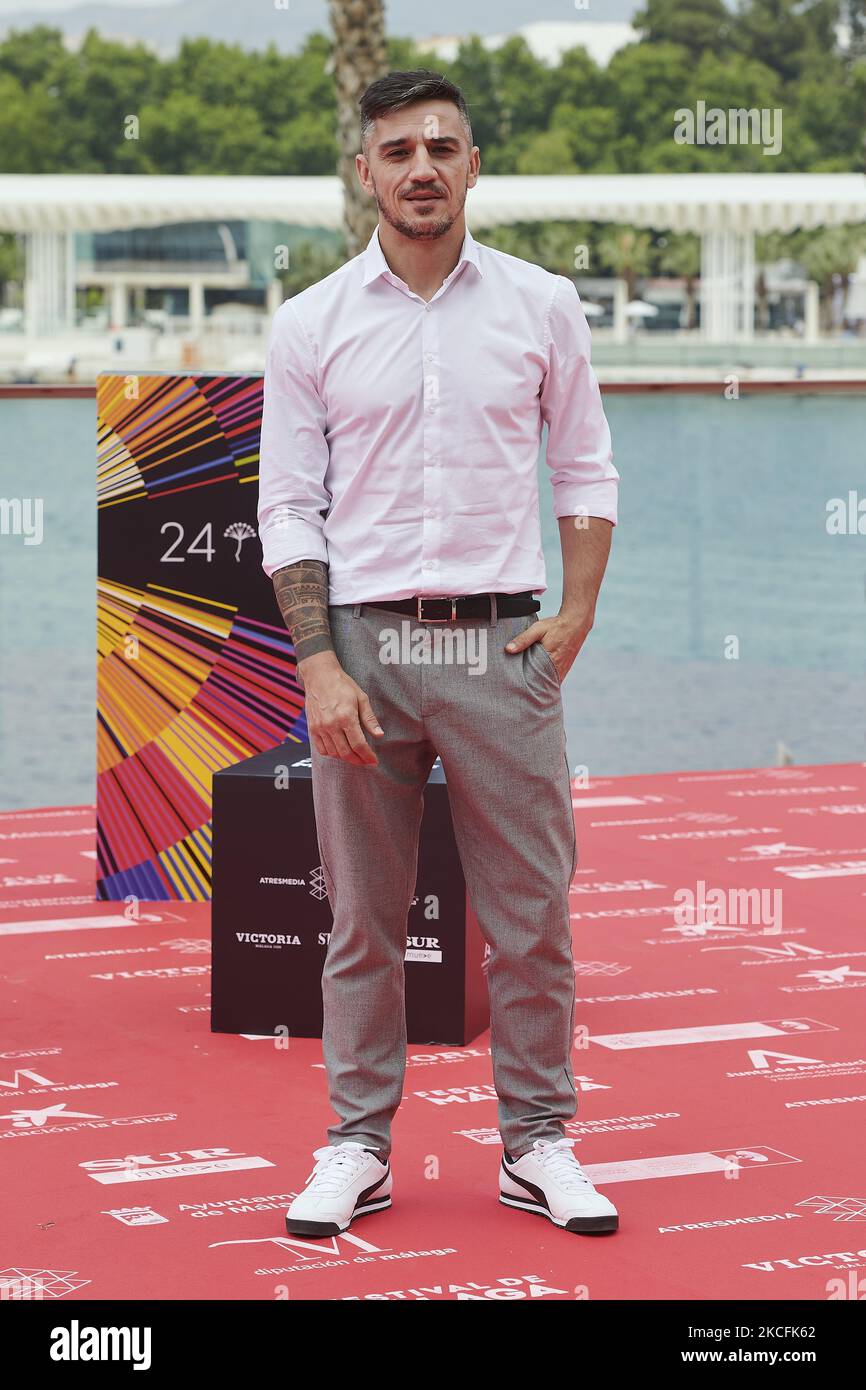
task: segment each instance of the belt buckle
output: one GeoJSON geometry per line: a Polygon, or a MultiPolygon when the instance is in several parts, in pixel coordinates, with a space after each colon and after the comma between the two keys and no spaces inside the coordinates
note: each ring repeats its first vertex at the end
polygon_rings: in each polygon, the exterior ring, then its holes
{"type": "Polygon", "coordinates": [[[430,623],[435,622],[445,622],[456,619],[456,609],[457,597],[448,595],[439,595],[435,596],[418,596],[416,602],[416,615],[417,621],[430,623]],[[422,610],[424,602],[433,599],[445,599],[450,601],[451,607],[450,617],[439,618],[425,617],[422,610]]]}

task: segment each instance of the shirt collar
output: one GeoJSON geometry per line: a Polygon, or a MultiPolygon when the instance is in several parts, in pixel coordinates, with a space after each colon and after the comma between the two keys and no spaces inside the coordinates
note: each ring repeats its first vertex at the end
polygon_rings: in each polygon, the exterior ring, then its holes
{"type": "MultiPolygon", "coordinates": [[[[385,273],[392,273],[382,250],[379,239],[378,222],[362,255],[363,267],[362,287],[385,273]]],[[[458,263],[451,275],[457,271],[463,261],[470,261],[483,276],[478,246],[467,226],[458,263]]]]}

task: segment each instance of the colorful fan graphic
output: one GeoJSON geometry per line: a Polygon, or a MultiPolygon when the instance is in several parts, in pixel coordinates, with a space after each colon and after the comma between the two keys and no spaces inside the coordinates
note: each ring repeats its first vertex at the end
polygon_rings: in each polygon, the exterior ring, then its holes
{"type": "Polygon", "coordinates": [[[241,376],[165,376],[104,373],[97,380],[99,529],[97,727],[98,898],[207,901],[211,887],[211,780],[214,772],[288,739],[306,741],[303,692],[297,683],[294,651],[261,562],[256,516],[262,377],[241,376]]]}

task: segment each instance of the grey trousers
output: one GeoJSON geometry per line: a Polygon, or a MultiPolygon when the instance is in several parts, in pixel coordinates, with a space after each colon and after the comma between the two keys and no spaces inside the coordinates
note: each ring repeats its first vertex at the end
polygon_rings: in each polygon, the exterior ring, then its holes
{"type": "Polygon", "coordinates": [[[335,653],[344,669],[366,691],[385,736],[366,735],[378,758],[378,766],[355,766],[312,749],[312,780],[318,844],[334,924],[323,970],[323,1051],[331,1103],[340,1121],[327,1130],[330,1145],[352,1140],[391,1154],[391,1122],[402,1098],[406,1058],[404,958],[407,940],[407,916],[416,885],[418,846],[425,783],[437,752],[442,760],[456,841],[472,905],[489,950],[487,978],[490,1002],[492,1066],[502,1144],[512,1156],[525,1153],[536,1139],[559,1139],[578,1108],[571,1059],[575,990],[568,899],[577,853],[559,677],[550,655],[536,642],[520,654],[504,652],[505,643],[535,622],[535,615],[429,624],[366,604],[329,607],[335,653]],[[415,646],[427,636],[427,653],[415,646]]]}

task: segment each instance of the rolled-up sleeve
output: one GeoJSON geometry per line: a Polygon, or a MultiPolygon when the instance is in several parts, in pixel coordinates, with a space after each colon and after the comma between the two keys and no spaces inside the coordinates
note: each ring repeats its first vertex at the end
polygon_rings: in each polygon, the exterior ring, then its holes
{"type": "Polygon", "coordinates": [[[327,412],[317,389],[313,348],[289,299],[275,312],[269,337],[264,378],[257,519],[263,554],[262,567],[269,578],[277,568],[308,558],[328,561],[323,526],[331,498],[324,482],[330,453],[326,437],[327,412]]]}
{"type": "Polygon", "coordinates": [[[616,526],[619,475],[612,463],[611,438],[597,379],[590,362],[591,336],[574,283],[558,275],[549,315],[549,348],[548,365],[539,395],[542,415],[548,426],[546,463],[551,471],[555,517],[585,515],[605,518],[616,526]]]}

